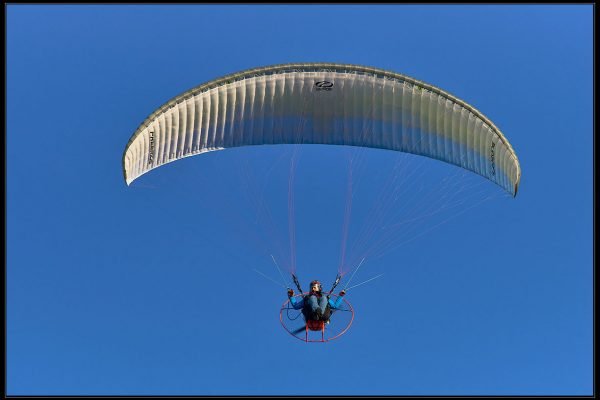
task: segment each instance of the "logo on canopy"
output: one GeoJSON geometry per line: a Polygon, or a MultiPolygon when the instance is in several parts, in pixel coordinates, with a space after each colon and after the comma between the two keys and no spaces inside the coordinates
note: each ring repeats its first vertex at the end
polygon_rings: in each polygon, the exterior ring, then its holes
{"type": "Polygon", "coordinates": [[[316,89],[317,90],[324,90],[328,91],[332,90],[333,85],[335,85],[331,82],[327,81],[319,81],[315,83],[316,89]]]}

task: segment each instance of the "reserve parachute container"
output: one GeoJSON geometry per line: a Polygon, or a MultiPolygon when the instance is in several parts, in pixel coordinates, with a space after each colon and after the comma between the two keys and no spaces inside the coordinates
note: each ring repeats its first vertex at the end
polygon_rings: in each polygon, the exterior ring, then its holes
{"type": "Polygon", "coordinates": [[[179,159],[212,151],[241,146],[279,144],[323,144],[357,146],[405,152],[440,160],[467,169],[492,181],[516,197],[521,173],[517,157],[510,143],[493,123],[471,105],[434,86],[398,73],[363,66],[328,63],[293,63],[246,70],[205,83],[172,99],[151,114],[137,129],[127,144],[122,160],[123,174],[127,185],[150,170],[179,159]]]}

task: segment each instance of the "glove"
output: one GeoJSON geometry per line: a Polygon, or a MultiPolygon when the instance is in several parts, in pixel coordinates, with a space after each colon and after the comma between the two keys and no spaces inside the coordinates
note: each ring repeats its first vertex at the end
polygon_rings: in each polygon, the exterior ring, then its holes
{"type": "Polygon", "coordinates": [[[343,290],[338,294],[343,297],[346,293],[345,290],[343,290]]]}
{"type": "Polygon", "coordinates": [[[292,289],[288,289],[288,293],[287,291],[288,297],[290,297],[290,298],[294,295],[294,291],[292,289]]]}

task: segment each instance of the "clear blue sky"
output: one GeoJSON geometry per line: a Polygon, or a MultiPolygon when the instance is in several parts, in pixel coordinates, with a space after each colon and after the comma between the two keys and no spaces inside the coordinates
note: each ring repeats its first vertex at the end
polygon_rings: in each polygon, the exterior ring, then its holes
{"type": "MultiPolygon", "coordinates": [[[[7,393],[13,395],[254,395],[259,394],[422,395],[592,395],[593,329],[593,169],[593,5],[467,5],[312,6],[10,5],[6,7],[7,83],[6,187],[7,393]],[[465,201],[459,214],[441,225],[439,216],[413,224],[415,239],[365,262],[352,281],[352,286],[382,273],[382,277],[349,291],[347,297],[357,313],[348,334],[330,343],[306,344],[289,336],[278,322],[286,290],[253,271],[282,281],[269,254],[289,254],[287,200],[292,146],[235,149],[188,158],[152,171],[127,187],[121,172],[121,156],[129,138],[145,117],[170,98],[206,81],[245,69],[287,62],[340,62],[393,70],[438,86],[478,108],[502,130],[519,156],[523,173],[517,198],[504,197],[500,188],[476,176],[463,178],[495,196],[475,208],[465,201]],[[277,233],[261,236],[268,224],[255,216],[254,203],[248,201],[248,187],[258,190],[258,200],[271,209],[277,233]]],[[[335,276],[340,254],[348,154],[362,157],[350,222],[350,236],[358,232],[385,180],[403,177],[392,171],[403,155],[374,149],[359,153],[332,146],[306,146],[300,149],[294,184],[297,272],[305,287],[315,277],[330,285],[335,276]]],[[[405,197],[417,183],[432,195],[418,202],[438,201],[435,179],[458,171],[445,163],[411,158],[407,163],[423,175],[402,189],[405,197]]],[[[393,218],[404,200],[400,198],[383,216],[393,218]]]]}

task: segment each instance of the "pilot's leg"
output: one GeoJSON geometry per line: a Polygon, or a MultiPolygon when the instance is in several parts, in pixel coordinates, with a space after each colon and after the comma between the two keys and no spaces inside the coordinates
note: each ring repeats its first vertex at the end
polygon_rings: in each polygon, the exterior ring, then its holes
{"type": "Polygon", "coordinates": [[[310,319],[315,320],[319,320],[321,315],[322,315],[322,312],[319,299],[318,300],[316,296],[310,296],[309,295],[308,300],[307,304],[308,304],[311,315],[310,319]]]}
{"type": "Polygon", "coordinates": [[[321,309],[321,313],[322,315],[325,314],[326,309],[328,302],[327,296],[323,295],[319,300],[319,308],[321,309]]]}

